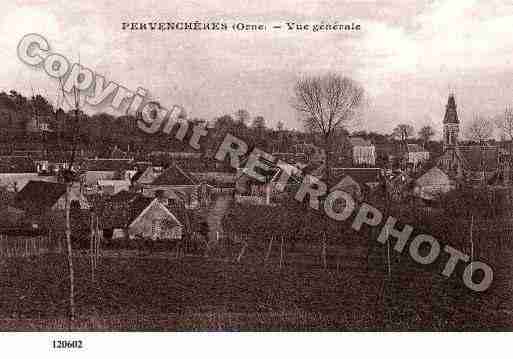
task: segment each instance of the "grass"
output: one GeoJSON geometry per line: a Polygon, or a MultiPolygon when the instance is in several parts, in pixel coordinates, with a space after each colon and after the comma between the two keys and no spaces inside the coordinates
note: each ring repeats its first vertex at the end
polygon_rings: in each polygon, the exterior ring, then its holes
{"type": "MultiPolygon", "coordinates": [[[[75,256],[78,319],[72,325],[66,320],[68,284],[65,257],[61,255],[48,255],[30,258],[13,258],[0,262],[0,330],[58,331],[63,330],[137,331],[142,330],[196,331],[215,330],[232,331],[337,330],[511,330],[513,322],[509,301],[498,304],[496,293],[476,295],[466,290],[458,280],[449,280],[421,268],[409,267],[403,272],[395,267],[391,281],[380,271],[369,271],[365,268],[346,268],[324,270],[316,263],[287,263],[281,270],[274,264],[264,266],[249,255],[241,263],[198,257],[186,257],[177,262],[172,255],[137,256],[126,253],[122,256],[108,255],[101,259],[95,282],[91,281],[89,262],[87,256],[75,256]]],[[[510,291],[502,288],[502,298],[510,291]]],[[[507,276],[502,280],[499,275],[500,282],[508,282],[507,276]]]]}

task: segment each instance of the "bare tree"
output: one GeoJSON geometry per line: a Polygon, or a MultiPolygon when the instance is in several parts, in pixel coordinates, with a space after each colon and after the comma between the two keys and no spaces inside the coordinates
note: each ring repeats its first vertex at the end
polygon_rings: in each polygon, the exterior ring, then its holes
{"type": "Polygon", "coordinates": [[[265,120],[263,116],[257,116],[253,119],[252,126],[255,130],[256,129],[262,130],[266,128],[266,125],[265,120]]]}
{"type": "Polygon", "coordinates": [[[509,106],[505,108],[503,116],[499,116],[496,120],[496,124],[497,128],[501,131],[501,135],[507,138],[510,142],[507,146],[508,152],[508,158],[505,164],[504,172],[505,170],[504,179],[506,184],[509,184],[510,180],[510,174],[513,157],[513,108],[509,106]]]}
{"type": "Polygon", "coordinates": [[[72,108],[70,116],[67,116],[69,121],[72,121],[71,130],[72,128],[71,151],[64,150],[65,154],[69,153],[69,156],[67,165],[62,172],[62,178],[66,185],[65,202],[65,233],[67,249],[67,255],[70,287],[69,292],[69,315],[70,321],[74,321],[76,312],[75,303],[75,282],[71,236],[70,210],[71,204],[71,193],[74,179],[77,177],[73,170],[73,166],[76,158],[76,153],[78,149],[78,140],[77,136],[79,129],[80,118],[82,113],[80,110],[80,94],[77,88],[73,86],[73,102],[71,106],[67,100],[62,81],[60,83],[63,99],[67,101],[68,105],[72,108]]]}
{"type": "Polygon", "coordinates": [[[392,134],[392,136],[403,143],[405,143],[409,138],[413,136],[414,132],[414,128],[410,125],[406,124],[399,124],[393,129],[392,134]]]}
{"type": "Polygon", "coordinates": [[[503,115],[497,118],[495,123],[498,128],[502,133],[504,135],[508,137],[510,141],[513,141],[513,108],[508,106],[504,111],[503,115]]]}
{"type": "Polygon", "coordinates": [[[243,109],[240,109],[235,112],[235,118],[239,123],[243,124],[247,124],[250,118],[251,117],[249,112],[247,110],[243,109]]]}
{"type": "MultiPolygon", "coordinates": [[[[407,156],[408,150],[408,139],[413,136],[414,132],[414,128],[410,125],[406,124],[399,124],[393,129],[392,133],[392,137],[400,141],[400,149],[399,149],[403,156],[407,156]]],[[[402,157],[405,158],[407,157],[402,157]]]]}
{"type": "Polygon", "coordinates": [[[332,73],[321,76],[307,76],[299,79],[295,86],[293,104],[295,108],[301,115],[304,121],[305,129],[313,133],[320,135],[326,155],[325,162],[325,179],[329,182],[330,178],[331,158],[332,146],[338,130],[344,128],[356,118],[357,111],[359,110],[363,102],[364,96],[364,90],[359,84],[350,78],[332,73]]]}
{"type": "Polygon", "coordinates": [[[482,115],[478,114],[474,114],[473,120],[471,120],[466,128],[466,137],[470,140],[478,143],[482,145],[489,139],[492,137],[494,127],[492,121],[488,118],[482,115]]]}
{"type": "Polygon", "coordinates": [[[485,174],[484,165],[484,152],[485,142],[491,138],[493,133],[494,127],[492,121],[488,118],[482,115],[478,114],[474,114],[473,118],[468,125],[466,129],[466,135],[469,140],[479,143],[481,155],[480,165],[482,174],[483,178],[485,174]]]}
{"type": "MultiPolygon", "coordinates": [[[[506,136],[509,141],[513,142],[513,107],[508,106],[504,111],[503,115],[497,118],[495,123],[497,127],[501,132],[501,135],[506,136]]],[[[509,151],[510,160],[513,156],[513,143],[510,143],[508,147],[509,151]]]]}

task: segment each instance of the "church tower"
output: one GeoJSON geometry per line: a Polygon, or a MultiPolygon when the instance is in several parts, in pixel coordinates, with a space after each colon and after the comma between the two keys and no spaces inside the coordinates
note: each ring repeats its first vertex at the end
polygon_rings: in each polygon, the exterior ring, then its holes
{"type": "Polygon", "coordinates": [[[443,140],[444,150],[451,148],[456,148],[458,141],[459,123],[454,95],[449,94],[448,102],[446,106],[446,110],[443,122],[443,140]]]}

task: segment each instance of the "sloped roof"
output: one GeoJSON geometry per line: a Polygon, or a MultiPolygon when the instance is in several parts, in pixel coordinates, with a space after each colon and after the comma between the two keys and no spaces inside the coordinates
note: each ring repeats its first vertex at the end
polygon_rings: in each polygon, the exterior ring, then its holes
{"type": "Polygon", "coordinates": [[[131,181],[136,183],[145,184],[152,183],[157,177],[161,175],[162,171],[161,167],[152,166],[148,166],[145,170],[141,171],[137,171],[132,177],[131,181]]]}
{"type": "Polygon", "coordinates": [[[132,224],[137,221],[141,218],[143,218],[145,214],[153,208],[156,208],[162,210],[167,215],[169,220],[173,222],[177,225],[182,225],[182,224],[170,210],[163,204],[162,204],[158,198],[155,198],[140,212],[138,216],[137,216],[132,220],[128,223],[132,224]]]}
{"type": "Polygon", "coordinates": [[[28,157],[24,156],[0,156],[0,173],[36,173],[36,167],[34,161],[28,157]]]}
{"type": "Polygon", "coordinates": [[[152,183],[154,185],[174,185],[178,186],[185,185],[196,185],[198,181],[191,175],[187,173],[181,168],[175,164],[171,164],[168,168],[163,171],[152,183]]]}
{"type": "Polygon", "coordinates": [[[453,94],[449,94],[448,102],[446,106],[446,110],[443,122],[445,124],[449,123],[454,124],[459,124],[459,123],[456,106],[455,99],[453,94]]]}
{"type": "Polygon", "coordinates": [[[353,198],[358,199],[361,195],[361,184],[357,182],[351,177],[347,175],[346,174],[335,186],[331,187],[330,191],[339,190],[341,190],[346,192],[350,194],[353,198]]]}
{"type": "Polygon", "coordinates": [[[341,179],[347,176],[351,177],[352,179],[360,184],[363,184],[380,182],[380,176],[381,168],[332,168],[332,172],[333,176],[336,180],[341,179]]]}
{"type": "Polygon", "coordinates": [[[168,200],[168,204],[166,207],[176,218],[179,222],[185,226],[190,226],[198,220],[194,217],[193,212],[189,211],[185,208],[184,202],[180,200],[168,200]]]}
{"type": "Polygon", "coordinates": [[[138,182],[142,175],[146,172],[147,168],[144,170],[137,170],[135,174],[131,177],[131,182],[138,182]]]}
{"type": "Polygon", "coordinates": [[[433,167],[417,179],[415,183],[420,186],[438,185],[443,184],[450,184],[451,182],[449,177],[447,174],[437,167],[433,167]]]}
{"type": "Polygon", "coordinates": [[[130,192],[126,190],[123,190],[110,197],[110,200],[115,201],[124,201],[129,202],[137,197],[142,196],[138,193],[132,192],[130,192]]]}
{"type": "Polygon", "coordinates": [[[98,204],[97,208],[102,217],[102,225],[106,228],[123,228],[133,221],[151,202],[154,199],[146,197],[138,193],[134,194],[126,191],[121,191],[121,192],[102,201],[98,204]]]}
{"type": "Polygon", "coordinates": [[[151,198],[143,196],[138,196],[130,203],[129,210],[127,225],[133,222],[136,218],[140,216],[141,214],[156,198],[151,198]]]}
{"type": "Polygon", "coordinates": [[[14,207],[30,211],[39,210],[43,210],[51,208],[66,191],[66,185],[62,183],[58,183],[42,181],[29,181],[21,191],[16,194],[14,201],[14,207]]]}

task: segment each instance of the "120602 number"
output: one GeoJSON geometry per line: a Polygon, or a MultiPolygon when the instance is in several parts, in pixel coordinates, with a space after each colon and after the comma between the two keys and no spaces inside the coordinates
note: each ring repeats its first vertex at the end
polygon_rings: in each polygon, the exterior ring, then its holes
{"type": "Polygon", "coordinates": [[[81,349],[83,348],[83,344],[82,340],[52,340],[52,345],[54,349],[81,349]]]}

